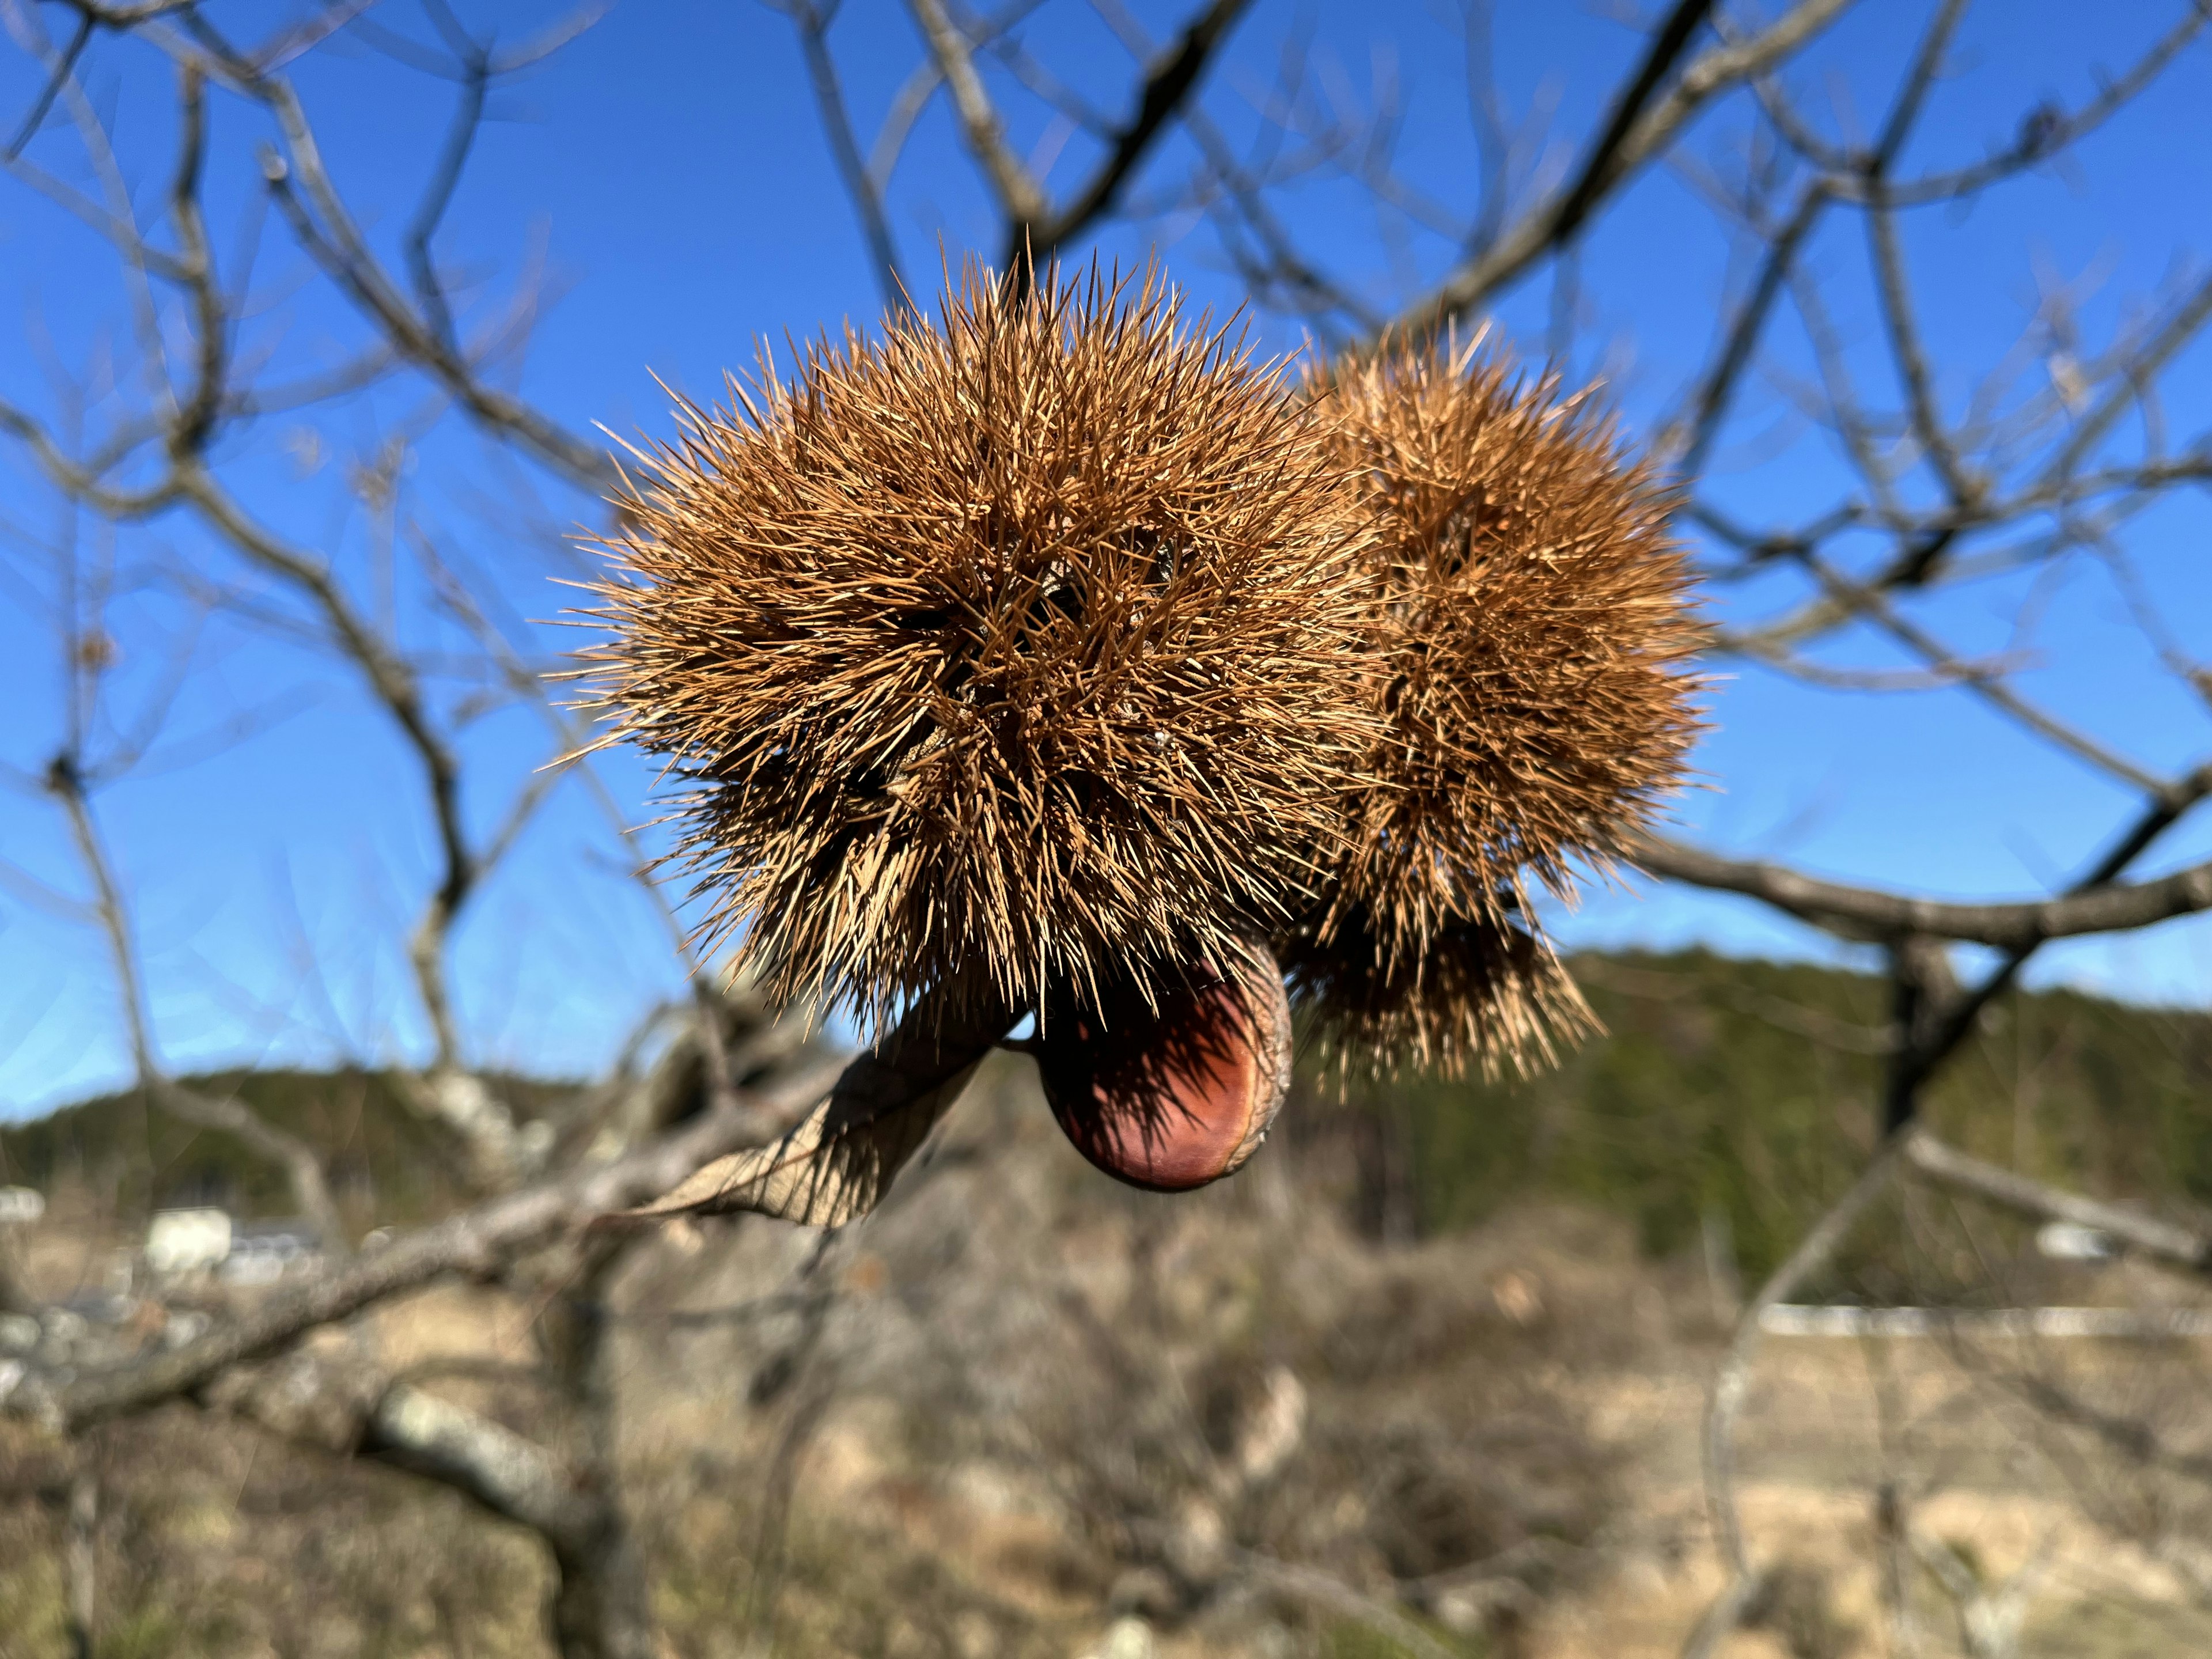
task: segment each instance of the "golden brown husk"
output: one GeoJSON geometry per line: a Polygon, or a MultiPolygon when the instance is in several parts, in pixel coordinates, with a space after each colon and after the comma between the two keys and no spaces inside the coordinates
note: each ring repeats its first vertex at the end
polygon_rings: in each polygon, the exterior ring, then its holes
{"type": "Polygon", "coordinates": [[[1364,787],[1344,796],[1349,849],[1336,873],[1332,902],[1284,945],[1306,1007],[1334,1046],[1381,1060],[1526,1067],[1551,1057],[1552,1040],[1587,1028],[1588,1014],[1529,915],[1535,889],[1571,896],[1577,860],[1602,867],[1679,780],[1698,725],[1685,663],[1698,643],[1684,552],[1668,533],[1668,492],[1583,395],[1563,398],[1557,377],[1523,378],[1505,356],[1432,344],[1340,368],[1313,392],[1376,529],[1370,634],[1372,710],[1384,726],[1364,787]]]}
{"type": "Polygon", "coordinates": [[[686,781],[684,854],[714,908],[704,931],[784,999],[817,992],[872,1023],[922,990],[977,973],[1012,1006],[1035,1006],[1048,986],[1130,972],[1158,979],[1311,901],[1314,860],[1340,836],[1338,801],[1374,734],[1354,656],[1362,621],[1365,526],[1315,416],[1234,337],[1186,325],[1170,290],[1101,278],[1046,276],[1023,299],[972,270],[937,323],[896,319],[880,341],[813,345],[793,382],[732,383],[732,410],[681,410],[684,430],[623,501],[617,574],[600,591],[616,638],[595,656],[618,733],[665,757],[686,781]]]}

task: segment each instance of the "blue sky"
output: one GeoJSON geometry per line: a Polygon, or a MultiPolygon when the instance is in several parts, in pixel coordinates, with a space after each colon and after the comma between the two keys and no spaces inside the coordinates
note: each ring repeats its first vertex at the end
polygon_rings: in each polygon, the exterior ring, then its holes
{"type": "MultiPolygon", "coordinates": [[[[113,753],[158,709],[160,733],[96,803],[127,882],[163,1055],[173,1066],[419,1054],[423,1035],[399,947],[435,869],[419,778],[342,665],[303,635],[301,609],[179,517],[115,532],[70,516],[0,441],[0,1116],[34,1110],[125,1074],[112,981],[99,938],[53,898],[85,892],[59,814],[31,785],[64,731],[54,626],[67,569],[115,585],[106,625],[120,647],[94,752],[113,753]]],[[[498,98],[438,245],[466,326],[487,327],[532,295],[536,325],[494,371],[574,428],[665,434],[666,383],[708,396],[760,342],[875,322],[878,289],[825,151],[789,23],[763,5],[629,2],[498,98]]],[[[2018,732],[1962,693],[1842,694],[1729,663],[1681,822],[1703,841],[1834,874],[1955,896],[2029,894],[2080,869],[2128,813],[2126,792],[2018,732]]],[[[286,535],[326,555],[356,599],[432,665],[466,646],[409,550],[413,530],[470,578],[517,649],[549,661],[576,638],[552,626],[589,559],[565,539],[596,507],[452,420],[419,430],[436,401],[404,382],[310,417],[271,415],[217,453],[222,475],[286,535]],[[403,454],[388,514],[347,482],[380,452],[403,454]]],[[[2203,46],[2079,153],[1963,209],[1920,210],[1905,231],[1948,409],[2011,347],[2041,295],[2071,283],[2090,345],[2204,269],[2212,116],[2203,46]]],[[[454,976],[476,1057],[535,1072],[588,1070],[678,978],[672,946],[588,793],[564,782],[477,900],[457,938],[454,976]]],[[[1459,40],[1449,18],[1423,4],[1263,4],[1242,26],[1207,101],[1232,135],[1251,132],[1287,35],[1305,32],[1314,94],[1355,112],[1395,100],[1402,177],[1463,210],[1475,179],[1459,40]]],[[[1631,428],[1649,427],[1710,350],[1717,299],[1741,273],[1688,181],[1665,170],[1643,179],[1584,243],[1569,372],[1604,375],[1631,428]]],[[[2150,767],[2175,768],[2212,750],[2212,719],[2157,665],[2106,569],[2087,559],[1939,597],[1922,614],[1966,650],[2007,650],[2022,600],[2038,607],[2023,689],[2150,767]]],[[[101,244],[19,183],[0,181],[0,397],[65,424],[70,377],[94,380],[90,429],[140,394],[127,292],[101,244]]],[[[2039,98],[2076,103],[2169,22],[2172,9],[1984,3],[1968,24],[1906,170],[1978,158],[2039,98]]],[[[346,33],[295,67],[334,173],[389,255],[441,141],[451,91],[346,33]]],[[[1638,42],[1610,15],[1567,4],[1498,8],[1497,71],[1523,173],[1566,162],[1638,42]]],[[[1745,522],[1784,522],[1834,500],[1842,474],[1832,445],[1790,410],[1787,377],[1808,371],[1802,338],[1784,327],[1716,453],[1707,494],[1745,522]]],[[[1443,269],[1448,251],[1344,177],[1316,176],[1281,197],[1285,218],[1369,303],[1386,311],[1443,269]]],[[[932,294],[942,261],[995,250],[996,225],[939,98],[916,129],[890,199],[910,281],[932,294]]],[[[1644,886],[1596,893],[1560,929],[1569,940],[1835,956],[1834,947],[1747,902],[1644,886]]],[[[277,226],[264,225],[246,344],[278,379],[329,367],[364,337],[277,226]]],[[[2052,950],[2036,974],[2147,1000],[2202,1005],[2212,977],[2212,927],[2197,921],[2052,950]]],[[[82,76],[143,211],[157,210],[170,159],[168,70],[142,46],[99,41],[82,76]]],[[[1822,121],[1871,124],[1923,8],[1868,0],[1792,83],[1822,121]]],[[[2212,570],[2201,493],[2136,520],[2122,542],[2185,646],[2212,655],[2212,570]]],[[[907,13],[890,0],[853,0],[832,37],[866,142],[919,51],[907,13]]],[[[552,745],[540,714],[507,706],[465,727],[469,820],[484,836],[552,745]]],[[[216,94],[209,195],[218,260],[235,277],[254,218],[262,116],[216,94]]],[[[1856,221],[1838,220],[1810,253],[1863,385],[1891,401],[1856,221]]],[[[1047,7],[1025,36],[1037,55],[1110,110],[1125,102],[1128,60],[1089,13],[1047,7]]],[[[1238,293],[1205,225],[1172,213],[1097,244],[1123,260],[1154,252],[1200,301],[1233,307],[1238,293]]],[[[1547,349],[1555,295],[1541,273],[1504,298],[1499,325],[1531,356],[1547,349]]],[[[2182,437],[2212,424],[2203,349],[2169,376],[2163,418],[2182,437]]],[[[550,5],[461,5],[471,28],[517,40],[562,15],[550,5]]],[[[0,52],[0,127],[12,131],[40,85],[27,58],[0,52]]],[[[1699,124],[1684,155],[1723,166],[1747,126],[1739,104],[1699,124]]],[[[653,817],[651,775],[619,755],[601,773],[633,822],[653,817]]],[[[58,118],[26,154],[73,182],[91,178],[58,118]]],[[[2212,829],[2194,822],[2164,842],[2147,872],[2212,853],[2212,829]]],[[[1846,635],[1820,653],[1836,665],[1897,666],[1879,641],[1846,635]]],[[[1042,110],[1008,101],[1018,147],[1060,144],[1042,110]]],[[[216,1],[210,13],[250,39],[282,10],[216,1]]],[[[1779,597],[1759,586],[1714,592],[1723,616],[1757,615],[1779,597]]],[[[392,3],[370,14],[398,34],[430,39],[422,13],[392,3]]],[[[1255,316],[1267,349],[1297,349],[1295,324],[1255,316]]],[[[1062,190],[1084,170],[1082,141],[1064,146],[1051,181],[1062,190]]],[[[1160,195],[1185,152],[1171,149],[1138,192],[1160,195]]],[[[1175,13],[1139,8],[1156,39],[1175,13]]]]}

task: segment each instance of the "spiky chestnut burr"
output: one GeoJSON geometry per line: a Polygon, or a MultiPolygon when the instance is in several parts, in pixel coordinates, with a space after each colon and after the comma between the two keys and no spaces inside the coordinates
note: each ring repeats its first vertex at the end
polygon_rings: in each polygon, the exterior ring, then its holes
{"type": "Polygon", "coordinates": [[[1068,1139],[1093,1166],[1133,1186],[1164,1192],[1187,1191],[1232,1174],[1258,1149],[1286,1096],[1291,1075],[1291,1017],[1280,969],[1264,947],[1251,944],[1226,955],[1155,1000],[1121,986],[1085,1002],[1071,997],[1047,1006],[1034,1049],[1048,1105],[1068,1139]]]}
{"type": "Polygon", "coordinates": [[[683,784],[684,854],[714,906],[706,932],[780,1000],[817,994],[877,1028],[917,999],[955,997],[1020,1008],[1112,981],[1168,994],[1182,963],[1216,958],[1309,902],[1316,860],[1337,850],[1340,798],[1376,732],[1357,673],[1368,530],[1322,422],[1234,337],[1190,324],[1157,279],[1121,283],[1044,276],[1025,299],[974,272],[935,322],[896,318],[880,339],[811,347],[794,380],[732,386],[732,410],[682,409],[683,435],[646,455],[599,597],[615,637],[592,657],[617,733],[665,760],[683,784]]]}
{"type": "Polygon", "coordinates": [[[1343,793],[1345,853],[1326,900],[1280,940],[1297,1000],[1347,1060],[1528,1067],[1550,1055],[1553,1038],[1588,1029],[1589,1014],[1531,917],[1536,890],[1571,896],[1576,860],[1603,867],[1679,781],[1698,725],[1685,663],[1700,640],[1689,609],[1687,562],[1666,526],[1672,498],[1653,468],[1632,453],[1588,392],[1565,397],[1556,376],[1524,376],[1503,353],[1480,355],[1480,338],[1465,349],[1401,347],[1316,379],[1310,386],[1371,519],[1370,710],[1382,726],[1360,787],[1343,793]]]}

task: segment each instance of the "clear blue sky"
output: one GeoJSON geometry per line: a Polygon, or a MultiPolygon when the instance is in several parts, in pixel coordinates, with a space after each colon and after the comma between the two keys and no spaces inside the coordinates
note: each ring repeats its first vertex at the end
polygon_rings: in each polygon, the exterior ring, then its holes
{"type": "MultiPolygon", "coordinates": [[[[0,1116],[34,1110],[125,1075],[112,978],[99,939],[46,897],[85,891],[55,808],[30,787],[62,732],[54,629],[62,548],[115,574],[112,750],[149,709],[164,715],[142,765],[99,795],[142,936],[161,1048],[171,1065],[418,1054],[422,1032],[399,948],[435,868],[418,776],[343,666],[295,635],[301,611],[178,518],[116,532],[70,517],[0,440],[0,1116]],[[189,641],[191,672],[172,698],[164,675],[189,641]]],[[[532,272],[545,301],[527,348],[498,371],[573,428],[665,434],[667,402],[652,377],[707,395],[769,339],[874,323],[877,287],[825,151],[789,24],[763,5],[631,1],[500,98],[439,245],[471,325],[495,320],[532,272]]],[[[2126,795],[1954,692],[1885,697],[1821,690],[1730,665],[1681,822],[1709,844],[1948,896],[2027,894],[2078,869],[2125,816],[2126,795]]],[[[2075,155],[1963,210],[1914,215],[1906,238],[1954,411],[2052,284],[2081,284],[2083,334],[2101,342],[2137,302],[2202,273],[2212,216],[2212,53],[2197,48],[2133,112],[2075,155]]],[[[499,595],[509,635],[544,657],[570,642],[550,626],[584,560],[561,538],[594,507],[452,422],[412,440],[429,399],[413,384],[309,421],[275,415],[218,456],[225,477],[286,533],[329,556],[363,606],[397,614],[407,647],[433,659],[465,641],[346,478],[396,435],[410,434],[397,508],[499,595]]],[[[477,1057],[539,1073],[589,1069],[678,975],[662,923],[623,874],[592,800],[564,784],[485,890],[459,934],[454,974],[477,1057]]],[[[1730,248],[1681,176],[1645,178],[1587,241],[1573,369],[1606,375],[1632,426],[1650,420],[1707,352],[1730,248]]],[[[1313,86],[1354,109],[1393,89],[1405,177],[1464,209],[1475,177],[1456,34],[1427,6],[1261,3],[1240,30],[1208,103],[1231,131],[1249,131],[1286,29],[1310,21],[1313,86]]],[[[129,296],[102,245],[20,184],[0,181],[0,398],[62,419],[61,375],[135,377],[129,296]]],[[[2173,8],[1983,3],[1911,161],[1975,160],[2039,97],[2076,103],[2169,21],[2173,8]]],[[[2100,568],[2083,560],[2043,576],[2027,689],[2145,763],[2171,769],[2212,750],[2207,711],[2161,676],[2100,568]]],[[[295,67],[335,173],[389,253],[440,141],[450,92],[343,35],[295,67]]],[[[1593,7],[1499,6],[1498,81],[1513,123],[1549,108],[1557,144],[1529,143],[1524,163],[1565,161],[1638,39],[1593,7]]],[[[1833,499],[1838,464],[1772,378],[1753,384],[1715,462],[1711,494],[1742,520],[1778,522],[1833,499]]],[[[995,249],[995,225],[938,99],[915,133],[890,201],[910,278],[931,293],[941,260],[995,249]]],[[[1387,310],[1446,257],[1349,180],[1318,179],[1283,198],[1289,222],[1371,302],[1387,310]]],[[[1819,938],[1738,901],[1645,890],[1598,894],[1560,928],[1568,939],[1833,955],[1819,938]]],[[[362,332],[274,225],[264,237],[248,347],[290,375],[333,363],[362,332]]],[[[156,210],[171,155],[165,70],[143,48],[103,40],[84,75],[143,211],[156,210]]],[[[2037,973],[2142,999],[2201,1004],[2212,981],[2212,925],[2052,950],[2037,973]]],[[[1872,0],[1836,31],[1797,86],[1821,118],[1870,122],[1923,8],[1872,0]]],[[[2212,655],[2212,517],[2201,494],[2131,525],[2125,543],[2191,648],[2212,655]]],[[[919,47],[893,0],[852,0],[833,37],[866,141],[919,47]]],[[[468,814],[483,835],[550,748],[539,717],[510,707],[468,726],[468,814]]],[[[234,276],[252,200],[261,117],[216,94],[210,191],[218,257],[234,276]]],[[[1048,10],[1029,36],[1040,58],[1118,111],[1128,64],[1095,22],[1048,10]]],[[[1101,244],[1125,259],[1152,249],[1200,300],[1233,306],[1237,292],[1204,226],[1172,217],[1101,244]]],[[[1854,360],[1887,402],[1853,220],[1813,249],[1854,360]]],[[[1929,611],[1965,648],[2003,649],[2026,577],[1929,611]]],[[[2212,425],[2203,350],[2172,376],[2164,418],[2182,436],[2212,425]]],[[[1506,297],[1500,323],[1533,356],[1545,351],[1553,292],[1541,277],[1506,297]]],[[[519,40],[559,15],[557,7],[460,3],[470,27],[519,40]]],[[[0,52],[0,128],[11,133],[40,84],[27,58],[0,52]]],[[[52,121],[27,154],[76,182],[90,179],[69,131],[52,121]]],[[[651,776],[618,756],[603,775],[634,820],[651,817],[651,776]]],[[[1710,162],[1741,136],[1741,109],[1701,125],[1686,155],[1710,162]]],[[[2212,853],[2212,827],[2195,823],[2166,842],[2147,872],[2212,853]]],[[[210,11],[249,39],[280,9],[215,3],[210,11]]],[[[392,2],[372,14],[396,32],[428,39],[422,14],[392,2]]],[[[1874,641],[1844,638],[1828,660],[1894,665],[1874,641]]],[[[1014,122],[1018,145],[1057,142],[1033,109],[1014,122]]],[[[1298,345],[1292,325],[1255,319],[1271,349],[1298,345]]],[[[1804,373],[1803,349],[1782,332],[1777,368],[1804,373]]],[[[1062,189],[1082,171],[1079,144],[1052,176],[1062,189]]],[[[1771,595],[1717,595],[1723,614],[1771,595]]],[[[1161,37],[1174,12],[1139,9],[1161,37]]]]}

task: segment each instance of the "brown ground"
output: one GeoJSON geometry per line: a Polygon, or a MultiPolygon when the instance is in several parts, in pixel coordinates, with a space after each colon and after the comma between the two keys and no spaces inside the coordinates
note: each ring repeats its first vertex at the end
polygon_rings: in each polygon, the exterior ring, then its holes
{"type": "MultiPolygon", "coordinates": [[[[653,1557],[670,1659],[773,1653],[906,1656],[1381,1656],[1401,1651],[1358,1616],[1358,1600],[1407,1607],[1449,1651],[1528,1659],[1644,1659],[1671,1655],[1721,1586],[1698,1468],[1698,1425],[1720,1335],[1701,1269],[1644,1261],[1606,1218],[1546,1208],[1410,1248],[1361,1241],[1339,1219],[1322,1153],[1267,1158],[1224,1188],[1182,1202],[1120,1193],[1085,1169],[1011,1085],[956,1118],[957,1132],[883,1212],[800,1276],[814,1241],[779,1225],[686,1225],[647,1249],[623,1285],[625,1443],[633,1504],[653,1557]],[[1260,1558],[1325,1574],[1337,1602],[1259,1575],[1260,1558]],[[796,1285],[833,1289],[817,1321],[759,1301],[796,1285]],[[787,1476],[795,1497],[781,1528],[766,1496],[787,1476]]],[[[1741,1427],[1742,1515],[1753,1557],[1779,1568],[1757,1622],[1722,1648],[1728,1659],[1974,1654],[2113,1659],[2212,1652],[2212,1485],[2204,1344],[1768,1341],[1741,1427]],[[1920,1553],[1884,1539],[1884,1491],[1920,1553]]],[[[180,1407],[100,1437],[101,1654],[538,1656],[545,1566],[532,1540],[408,1475],[289,1448],[251,1428],[180,1407]]],[[[0,1659],[61,1655],[64,1450],[17,1430],[0,1435],[0,1659]]],[[[412,1299],[349,1335],[395,1370],[438,1359],[532,1360],[529,1304],[496,1291],[448,1287],[412,1299]]],[[[27,1276],[49,1293],[100,1284],[107,1258],[95,1207],[63,1203],[31,1243],[27,1276]]],[[[544,1438],[559,1435],[526,1389],[467,1376],[431,1385],[544,1438]]],[[[2121,1273],[2104,1285],[2114,1299],[2179,1303],[2185,1288],[2121,1273]]]]}

